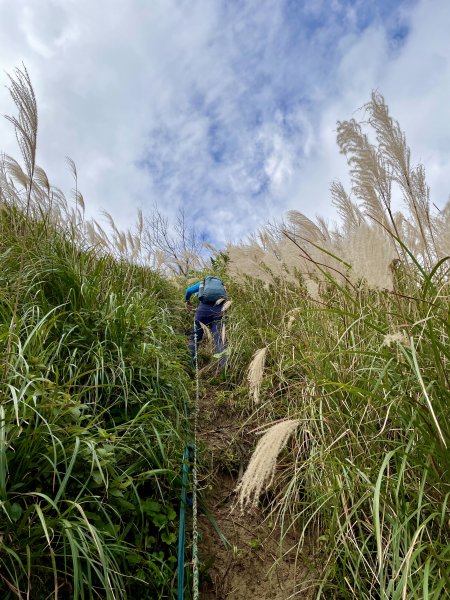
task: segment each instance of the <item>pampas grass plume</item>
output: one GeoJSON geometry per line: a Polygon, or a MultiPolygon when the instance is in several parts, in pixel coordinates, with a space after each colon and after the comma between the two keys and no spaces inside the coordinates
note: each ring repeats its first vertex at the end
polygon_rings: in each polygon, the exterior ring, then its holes
{"type": "Polygon", "coordinates": [[[263,376],[267,347],[265,347],[256,351],[249,366],[247,376],[249,384],[250,394],[252,396],[255,403],[259,403],[259,397],[260,387],[263,376]]]}
{"type": "Polygon", "coordinates": [[[383,346],[391,347],[391,345],[395,344],[399,344],[405,346],[409,346],[409,340],[407,336],[402,330],[393,334],[385,334],[382,345],[383,346]]]}
{"type": "Polygon", "coordinates": [[[294,420],[286,420],[274,425],[267,430],[259,441],[253,453],[248,466],[236,490],[239,495],[238,500],[242,510],[248,504],[255,506],[263,489],[269,489],[273,481],[276,468],[277,459],[281,451],[287,443],[290,437],[297,428],[300,422],[296,419],[294,420]]]}
{"type": "Polygon", "coordinates": [[[222,313],[228,310],[228,309],[232,303],[232,301],[230,300],[226,300],[223,305],[222,309],[222,313]]]}
{"type": "Polygon", "coordinates": [[[201,322],[199,322],[200,325],[206,338],[208,344],[212,344],[213,340],[212,334],[208,326],[207,326],[201,322]]]}

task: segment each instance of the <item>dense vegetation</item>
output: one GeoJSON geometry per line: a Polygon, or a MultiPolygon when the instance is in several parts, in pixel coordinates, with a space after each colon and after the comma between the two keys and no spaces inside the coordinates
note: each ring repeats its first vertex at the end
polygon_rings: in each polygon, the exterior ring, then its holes
{"type": "MultiPolygon", "coordinates": [[[[341,228],[331,231],[323,221],[314,223],[299,213],[291,214],[288,223],[264,232],[247,247],[230,248],[231,265],[240,281],[233,289],[233,312],[229,331],[232,369],[238,382],[245,378],[245,368],[257,350],[249,377],[254,399],[248,410],[266,427],[288,417],[287,433],[297,430],[288,450],[280,455],[272,487],[269,483],[274,471],[257,462],[250,465],[241,490],[241,503],[257,502],[259,490],[271,486],[270,506],[285,528],[297,530],[300,549],[306,539],[318,552],[318,591],[326,598],[442,599],[450,590],[450,444],[449,403],[450,327],[449,298],[450,210],[432,213],[422,167],[410,166],[410,153],[398,124],[391,119],[382,98],[375,94],[366,108],[366,120],[372,127],[373,145],[356,121],[338,125],[338,140],[351,165],[353,199],[336,183],[334,199],[343,219],[341,228]],[[391,186],[396,183],[403,195],[406,213],[392,212],[391,186]]],[[[264,464],[272,464],[288,439],[282,440],[281,447],[269,437],[264,464]]]]}
{"type": "MultiPolygon", "coordinates": [[[[240,488],[242,508],[261,499],[285,532],[297,534],[298,550],[313,554],[316,579],[299,585],[324,598],[441,599],[450,590],[449,365],[449,209],[433,215],[422,167],[412,167],[405,138],[376,94],[367,108],[375,146],[356,121],[339,123],[339,145],[350,161],[353,199],[340,184],[333,184],[333,198],[343,220],[336,231],[293,212],[286,223],[261,233],[247,246],[234,247],[212,259],[213,268],[225,278],[233,302],[226,325],[229,344],[227,369],[219,379],[222,399],[237,406],[251,427],[267,427],[272,438],[246,473],[240,488]],[[407,211],[394,213],[390,199],[393,183],[402,191],[407,211]],[[278,442],[273,427],[288,425],[278,442]]],[[[49,184],[46,174],[36,164],[37,111],[28,73],[18,71],[9,84],[19,115],[12,118],[22,154],[22,164],[6,156],[0,166],[0,335],[1,353],[0,452],[0,593],[2,598],[173,598],[176,573],[177,513],[186,416],[191,390],[185,341],[186,317],[180,310],[181,295],[171,278],[147,266],[155,265],[165,239],[144,265],[142,216],[135,232],[120,232],[113,223],[111,237],[94,222],[86,222],[74,164],[69,162],[76,181],[72,202],[49,184]]],[[[172,256],[171,269],[182,261],[182,275],[191,274],[192,257],[184,246],[172,256]]]]}
{"type": "Polygon", "coordinates": [[[33,140],[23,103],[32,101],[32,91],[24,73],[15,84],[21,111],[17,123],[26,167],[23,171],[8,157],[2,162],[0,212],[0,338],[1,358],[0,451],[0,505],[2,513],[0,540],[0,598],[170,598],[176,569],[177,518],[185,420],[184,407],[189,398],[190,382],[185,370],[187,358],[174,288],[169,282],[151,270],[115,258],[83,240],[83,215],[78,205],[70,214],[69,205],[58,191],[51,188],[43,174],[30,160],[33,140]]]}

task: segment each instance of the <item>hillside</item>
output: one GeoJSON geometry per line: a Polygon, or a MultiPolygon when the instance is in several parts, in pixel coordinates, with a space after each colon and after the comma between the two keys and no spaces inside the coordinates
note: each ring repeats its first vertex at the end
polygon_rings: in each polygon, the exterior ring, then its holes
{"type": "Polygon", "coordinates": [[[161,263],[161,248],[142,245],[146,228],[140,214],[136,231],[121,232],[112,221],[110,233],[86,218],[74,163],[68,162],[75,179],[72,199],[53,186],[37,162],[37,105],[27,71],[17,71],[9,84],[19,114],[10,118],[18,136],[21,161],[5,156],[0,164],[0,337],[2,364],[0,419],[0,501],[4,517],[0,538],[0,596],[9,599],[176,598],[180,503],[183,492],[183,457],[186,444],[197,438],[198,490],[189,468],[184,596],[194,598],[191,554],[193,547],[191,498],[198,500],[200,596],[206,598],[337,598],[437,600],[450,594],[449,359],[449,298],[450,210],[434,211],[422,166],[412,166],[405,136],[377,93],[366,106],[365,120],[338,123],[338,145],[350,163],[352,190],[333,183],[332,196],[343,221],[334,228],[293,211],[284,222],[258,233],[249,243],[214,252],[209,260],[169,257],[161,263]],[[183,308],[184,287],[210,272],[223,277],[232,303],[222,317],[227,344],[225,368],[205,337],[199,352],[198,371],[191,364],[186,342],[194,316],[183,308]],[[402,193],[405,211],[393,210],[392,185],[402,193]]]}

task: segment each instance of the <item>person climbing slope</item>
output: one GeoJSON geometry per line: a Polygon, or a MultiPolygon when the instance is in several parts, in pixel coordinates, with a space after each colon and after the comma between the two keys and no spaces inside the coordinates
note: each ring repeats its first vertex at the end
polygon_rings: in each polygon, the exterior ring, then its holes
{"type": "MultiPolygon", "coordinates": [[[[197,354],[196,339],[198,344],[202,340],[204,332],[202,325],[210,329],[213,338],[216,354],[223,353],[225,346],[222,336],[222,305],[228,296],[224,285],[221,279],[215,276],[208,276],[203,280],[198,282],[186,288],[185,297],[186,306],[189,310],[191,306],[190,300],[193,295],[197,295],[199,302],[195,315],[195,319],[189,342],[189,348],[193,362],[197,354]]],[[[225,363],[225,356],[218,362],[222,368],[225,363]]]]}

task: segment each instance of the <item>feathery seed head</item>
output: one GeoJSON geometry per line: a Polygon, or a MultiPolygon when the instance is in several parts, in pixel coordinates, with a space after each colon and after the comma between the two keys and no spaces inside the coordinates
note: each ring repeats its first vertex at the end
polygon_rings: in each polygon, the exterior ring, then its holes
{"type": "Polygon", "coordinates": [[[393,290],[393,282],[392,271],[390,267],[392,261],[398,257],[396,250],[392,242],[392,238],[384,233],[380,227],[376,226],[370,226],[362,222],[359,226],[354,228],[349,235],[343,248],[346,255],[345,257],[352,266],[351,274],[354,280],[364,279],[371,288],[393,290]]]}
{"type": "Polygon", "coordinates": [[[208,326],[207,326],[200,322],[201,329],[202,329],[204,334],[205,334],[207,341],[207,343],[212,343],[213,339],[211,332],[208,326]]]}
{"type": "Polygon", "coordinates": [[[230,300],[226,300],[223,304],[222,309],[222,313],[227,311],[230,306],[232,303],[232,301],[230,300]]]}
{"type": "Polygon", "coordinates": [[[400,344],[404,346],[409,346],[409,340],[407,336],[404,331],[400,331],[393,334],[385,334],[382,345],[384,346],[391,347],[391,345],[396,343],[400,344]]]}
{"type": "Polygon", "coordinates": [[[305,279],[305,285],[307,289],[308,293],[309,296],[314,300],[319,300],[320,298],[319,288],[319,284],[314,280],[309,277],[308,277],[306,278],[305,279]]]}
{"type": "Polygon", "coordinates": [[[274,478],[278,456],[287,443],[291,435],[297,428],[300,422],[296,419],[294,420],[286,420],[274,425],[267,430],[259,441],[253,453],[248,466],[236,490],[239,494],[239,501],[242,510],[248,504],[255,506],[258,502],[259,497],[262,491],[270,488],[274,478]]]}
{"type": "Polygon", "coordinates": [[[267,352],[267,346],[255,352],[251,362],[248,369],[248,373],[247,377],[249,384],[250,395],[255,403],[259,403],[259,395],[261,383],[262,382],[264,369],[266,352],[267,352]]]}

